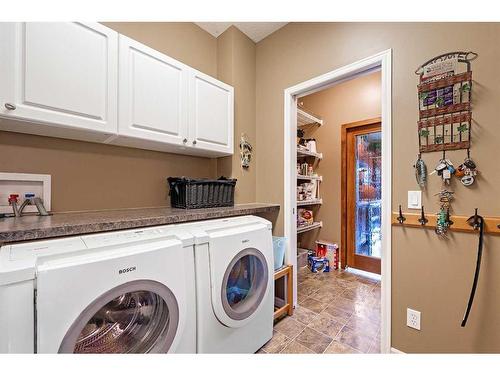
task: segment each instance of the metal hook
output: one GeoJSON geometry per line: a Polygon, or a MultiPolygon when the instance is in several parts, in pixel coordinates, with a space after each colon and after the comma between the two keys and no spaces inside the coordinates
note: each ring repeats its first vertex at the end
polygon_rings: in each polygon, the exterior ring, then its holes
{"type": "Polygon", "coordinates": [[[424,206],[422,206],[421,209],[421,216],[418,220],[418,221],[422,226],[427,225],[425,224],[429,221],[428,220],[425,216],[424,210],[424,206]]]}
{"type": "Polygon", "coordinates": [[[399,207],[399,217],[398,215],[397,219],[400,224],[403,224],[406,219],[403,215],[402,213],[402,209],[400,204],[399,207]]]}
{"type": "Polygon", "coordinates": [[[471,227],[475,230],[479,229],[480,225],[480,218],[481,218],[478,214],[478,208],[475,208],[475,214],[468,219],[467,222],[471,227]]]}

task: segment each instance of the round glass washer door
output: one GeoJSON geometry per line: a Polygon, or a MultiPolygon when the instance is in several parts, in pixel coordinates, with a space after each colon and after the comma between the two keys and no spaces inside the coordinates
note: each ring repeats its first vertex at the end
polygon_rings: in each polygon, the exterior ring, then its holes
{"type": "Polygon", "coordinates": [[[221,293],[223,310],[232,320],[243,320],[248,318],[256,311],[264,297],[268,286],[268,266],[265,257],[259,250],[252,248],[247,248],[238,253],[229,264],[226,270],[223,280],[221,293]]]}
{"type": "Polygon", "coordinates": [[[59,353],[167,353],[174,339],[178,327],[179,311],[177,302],[172,292],[164,285],[154,281],[144,280],[140,280],[127,283],[112,289],[98,298],[83,311],[73,324],[62,341],[59,353]]]}

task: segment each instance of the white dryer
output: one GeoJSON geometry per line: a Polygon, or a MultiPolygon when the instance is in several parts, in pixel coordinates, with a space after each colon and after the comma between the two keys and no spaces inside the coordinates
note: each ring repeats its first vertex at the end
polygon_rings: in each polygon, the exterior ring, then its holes
{"type": "Polygon", "coordinates": [[[274,302],[274,278],[273,267],[272,226],[270,222],[262,218],[251,216],[230,218],[178,225],[191,232],[195,238],[195,255],[197,306],[197,353],[254,353],[272,338],[274,302]]]}
{"type": "Polygon", "coordinates": [[[0,250],[0,353],[167,353],[194,353],[196,348],[196,311],[193,248],[193,236],[178,230],[172,231],[170,227],[153,227],[140,230],[132,230],[16,244],[3,246],[0,250]]]}

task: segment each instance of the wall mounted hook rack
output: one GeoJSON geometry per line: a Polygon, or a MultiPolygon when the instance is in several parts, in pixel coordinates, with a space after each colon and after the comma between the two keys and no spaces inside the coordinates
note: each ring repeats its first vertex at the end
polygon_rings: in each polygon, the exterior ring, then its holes
{"type": "MultiPolygon", "coordinates": [[[[401,212],[401,217],[405,217],[403,222],[399,222],[400,212],[392,212],[392,225],[397,226],[402,226],[411,228],[430,229],[435,229],[436,226],[437,214],[425,214],[425,218],[429,221],[423,225],[420,221],[421,217],[421,213],[401,212]]],[[[456,215],[450,215],[449,219],[453,222],[453,226],[448,229],[452,232],[461,232],[474,233],[476,232],[467,221],[470,216],[456,215]]],[[[492,235],[500,235],[500,216],[483,216],[484,224],[484,233],[492,235]]]]}

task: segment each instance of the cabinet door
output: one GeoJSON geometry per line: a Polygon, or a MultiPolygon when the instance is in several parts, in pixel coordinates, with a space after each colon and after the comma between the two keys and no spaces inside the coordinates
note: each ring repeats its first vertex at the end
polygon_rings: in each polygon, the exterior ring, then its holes
{"type": "Polygon", "coordinates": [[[36,23],[5,23],[0,26],[0,42],[3,52],[0,68],[0,115],[20,119],[43,123],[33,124],[28,132],[58,136],[56,129],[83,129],[110,135],[117,132],[117,77],[118,33],[99,24],[75,23],[36,23]]]}
{"type": "Polygon", "coordinates": [[[190,79],[190,115],[189,140],[192,147],[201,151],[205,150],[210,152],[213,155],[226,155],[233,154],[233,123],[234,91],[232,87],[202,73],[193,70],[190,79]]]}
{"type": "Polygon", "coordinates": [[[119,135],[169,144],[182,145],[187,143],[187,109],[188,67],[181,63],[165,55],[127,37],[120,35],[119,68],[119,135]]]}

